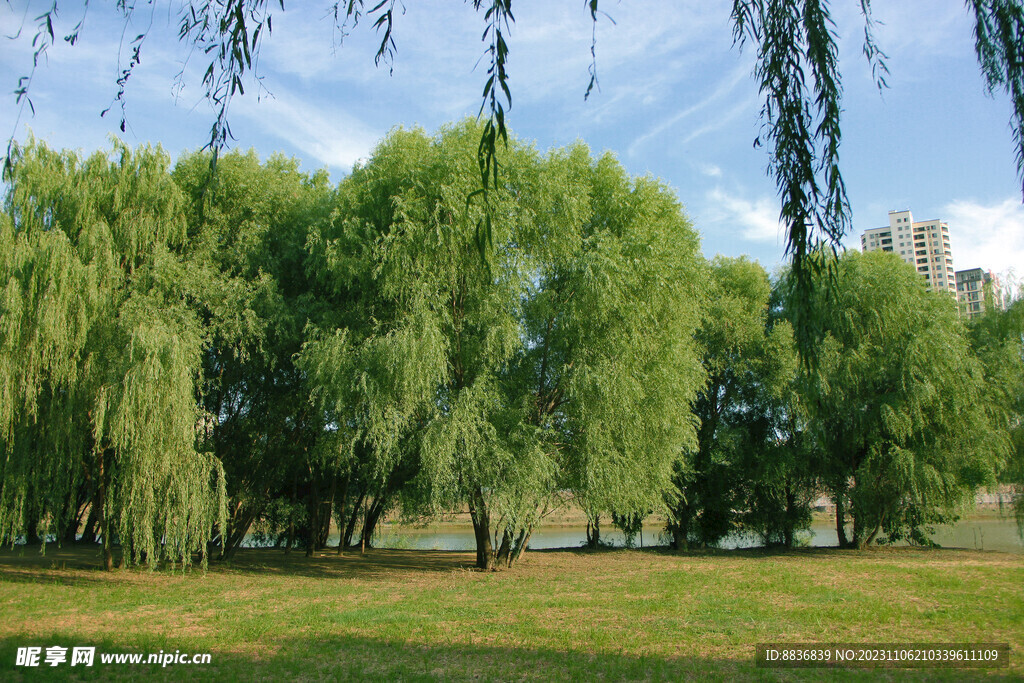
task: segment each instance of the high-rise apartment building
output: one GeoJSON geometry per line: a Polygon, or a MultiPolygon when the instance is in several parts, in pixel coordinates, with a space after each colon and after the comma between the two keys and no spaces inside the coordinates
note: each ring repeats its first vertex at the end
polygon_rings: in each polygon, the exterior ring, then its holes
{"type": "Polygon", "coordinates": [[[961,315],[971,318],[981,315],[990,306],[999,309],[1005,309],[1005,304],[1001,284],[996,276],[990,271],[985,271],[981,267],[968,270],[956,271],[955,275],[957,292],[957,300],[961,315]]]}
{"type": "Polygon", "coordinates": [[[863,251],[889,251],[895,253],[915,267],[934,291],[945,291],[956,296],[957,292],[949,235],[948,224],[937,220],[914,222],[911,210],[889,211],[889,226],[868,230],[861,237],[863,251]]]}

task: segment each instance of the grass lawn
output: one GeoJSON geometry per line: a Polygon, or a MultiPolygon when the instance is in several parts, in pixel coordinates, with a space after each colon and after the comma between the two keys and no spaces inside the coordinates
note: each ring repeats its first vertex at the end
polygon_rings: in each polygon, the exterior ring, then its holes
{"type": "Polygon", "coordinates": [[[243,550],[231,565],[212,564],[208,572],[101,571],[94,550],[49,548],[45,558],[19,548],[0,551],[0,680],[137,678],[212,680],[323,680],[368,678],[382,680],[688,679],[829,680],[972,680],[979,677],[1024,679],[1024,556],[1001,553],[951,550],[875,549],[867,551],[801,550],[778,554],[754,551],[675,554],[665,551],[545,551],[528,553],[515,570],[492,573],[473,571],[471,554],[440,551],[379,550],[339,555],[330,550],[311,558],[269,550],[243,550]],[[770,641],[836,643],[1010,643],[1009,669],[765,669],[754,666],[754,644],[770,641]],[[18,646],[96,646],[94,667],[14,667],[18,646]],[[101,665],[98,653],[161,652],[212,653],[211,665],[101,665]]]}

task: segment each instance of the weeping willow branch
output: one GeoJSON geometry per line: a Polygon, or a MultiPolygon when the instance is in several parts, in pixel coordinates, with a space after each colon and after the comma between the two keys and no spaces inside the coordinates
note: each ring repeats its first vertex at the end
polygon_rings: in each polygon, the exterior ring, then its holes
{"type": "Polygon", "coordinates": [[[975,16],[975,47],[988,90],[991,94],[998,90],[1004,90],[1010,97],[1013,107],[1011,122],[1016,149],[1017,170],[1022,182],[1022,195],[1024,195],[1024,5],[1018,0],[968,0],[967,5],[973,8],[975,16]]]}

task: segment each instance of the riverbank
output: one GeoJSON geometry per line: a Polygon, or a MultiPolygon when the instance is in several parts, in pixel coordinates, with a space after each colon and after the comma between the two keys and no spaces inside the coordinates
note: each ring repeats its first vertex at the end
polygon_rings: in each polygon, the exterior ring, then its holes
{"type": "Polygon", "coordinates": [[[1024,560],[1005,553],[910,549],[763,551],[718,551],[678,554],[662,551],[544,551],[528,553],[514,570],[492,573],[473,571],[470,553],[431,551],[318,552],[311,558],[269,550],[243,549],[230,565],[212,564],[208,572],[101,571],[95,549],[50,549],[45,558],[23,549],[0,551],[0,674],[43,679],[56,670],[14,668],[17,647],[93,646],[101,653],[211,653],[209,665],[99,665],[74,671],[84,679],[149,678],[216,680],[313,680],[359,678],[394,680],[622,679],[755,678],[770,680],[898,679],[961,680],[985,674],[985,670],[932,669],[921,672],[808,669],[784,671],[757,669],[754,662],[755,645],[765,642],[897,643],[1004,642],[1011,646],[1010,668],[987,672],[1020,678],[1024,669],[1024,560]]]}

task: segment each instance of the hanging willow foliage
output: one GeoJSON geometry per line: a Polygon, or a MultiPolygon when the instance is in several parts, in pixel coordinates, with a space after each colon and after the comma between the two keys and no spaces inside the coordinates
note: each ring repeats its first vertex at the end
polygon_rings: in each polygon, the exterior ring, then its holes
{"type": "Polygon", "coordinates": [[[196,384],[203,341],[201,326],[177,289],[185,274],[185,225],[180,196],[168,173],[169,159],[162,150],[147,148],[132,152],[118,142],[111,157],[99,153],[83,161],[70,152],[56,153],[32,141],[16,152],[0,228],[0,516],[0,538],[7,543],[37,530],[26,527],[37,521],[41,534],[63,534],[81,487],[87,487],[100,523],[108,568],[113,534],[119,536],[127,561],[155,565],[162,557],[188,566],[194,552],[204,553],[214,527],[225,515],[223,471],[215,457],[196,451],[197,431],[206,422],[196,403],[196,384]]]}

